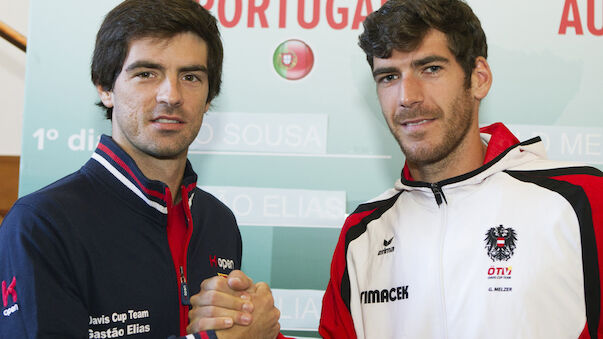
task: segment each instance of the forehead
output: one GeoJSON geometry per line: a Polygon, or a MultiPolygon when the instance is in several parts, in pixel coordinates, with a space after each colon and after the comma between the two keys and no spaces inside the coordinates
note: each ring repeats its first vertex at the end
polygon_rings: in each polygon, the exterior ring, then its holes
{"type": "Polygon", "coordinates": [[[448,40],[446,36],[443,32],[434,29],[430,29],[425,35],[416,49],[407,52],[394,49],[389,58],[383,58],[373,57],[373,68],[375,69],[385,64],[389,65],[393,62],[400,63],[407,63],[411,65],[413,61],[421,59],[430,56],[438,56],[443,57],[454,63],[456,60],[449,48],[448,40]]]}
{"type": "Polygon", "coordinates": [[[128,43],[128,51],[124,62],[124,66],[140,60],[152,61],[158,63],[162,63],[207,64],[207,45],[205,41],[195,33],[189,32],[185,32],[166,37],[147,36],[134,39],[128,43]]]}

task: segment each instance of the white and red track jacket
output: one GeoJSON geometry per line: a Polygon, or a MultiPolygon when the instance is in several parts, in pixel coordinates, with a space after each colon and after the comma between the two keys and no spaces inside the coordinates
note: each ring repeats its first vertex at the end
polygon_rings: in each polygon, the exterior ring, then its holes
{"type": "Polygon", "coordinates": [[[373,200],[361,205],[347,218],[333,257],[330,280],[324,299],[319,331],[324,338],[404,338],[603,338],[601,322],[601,284],[603,233],[603,173],[595,168],[546,160],[543,142],[538,137],[521,143],[500,123],[482,129],[482,139],[489,145],[484,166],[469,173],[435,183],[412,181],[406,168],[395,187],[373,200]]]}

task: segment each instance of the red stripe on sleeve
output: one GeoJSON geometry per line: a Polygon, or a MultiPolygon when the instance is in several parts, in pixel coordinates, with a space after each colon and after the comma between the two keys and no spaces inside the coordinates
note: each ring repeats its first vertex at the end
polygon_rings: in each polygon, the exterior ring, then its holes
{"type": "MultiPolygon", "coordinates": [[[[592,214],[592,218],[597,248],[597,255],[599,270],[599,276],[600,282],[603,282],[603,177],[598,177],[590,175],[571,175],[552,177],[552,179],[565,181],[575,185],[581,186],[589,200],[592,214]]],[[[599,326],[597,330],[599,337],[603,337],[603,312],[600,313],[599,320],[599,326]]],[[[588,331],[588,323],[579,338],[582,339],[590,338],[588,331]]],[[[601,297],[603,298],[603,293],[601,293],[601,297]]],[[[603,304],[602,300],[599,304],[603,304]]]]}
{"type": "Polygon", "coordinates": [[[347,263],[345,250],[346,244],[346,235],[349,229],[357,224],[365,217],[373,212],[374,210],[364,212],[350,215],[347,219],[342,229],[333,257],[331,267],[331,277],[324,296],[322,304],[322,310],[319,328],[319,333],[324,339],[339,338],[347,338],[354,339],[356,336],[352,317],[341,296],[341,284],[347,263]]]}

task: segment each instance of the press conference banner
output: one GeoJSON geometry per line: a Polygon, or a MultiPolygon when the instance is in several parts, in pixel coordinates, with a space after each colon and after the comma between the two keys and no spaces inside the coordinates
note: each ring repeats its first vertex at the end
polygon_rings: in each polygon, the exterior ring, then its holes
{"type": "MultiPolygon", "coordinates": [[[[201,4],[214,13],[220,22],[225,51],[223,91],[214,102],[188,155],[199,176],[199,186],[223,200],[236,214],[244,241],[243,268],[255,281],[267,281],[274,290],[275,299],[282,312],[281,327],[299,336],[316,336],[322,296],[328,280],[330,259],[344,218],[359,204],[389,188],[400,174],[403,158],[382,117],[369,67],[356,42],[366,15],[381,6],[381,0],[201,0],[201,4]]],[[[523,140],[540,134],[551,158],[578,161],[603,168],[603,66],[603,0],[581,0],[483,1],[473,0],[468,2],[481,20],[489,42],[489,60],[494,76],[493,87],[479,110],[482,125],[503,120],[523,140]]],[[[88,77],[95,35],[105,14],[120,1],[62,0],[31,0],[20,189],[20,195],[28,194],[77,169],[89,158],[102,132],[110,134],[110,123],[104,119],[95,90],[88,77]]]]}

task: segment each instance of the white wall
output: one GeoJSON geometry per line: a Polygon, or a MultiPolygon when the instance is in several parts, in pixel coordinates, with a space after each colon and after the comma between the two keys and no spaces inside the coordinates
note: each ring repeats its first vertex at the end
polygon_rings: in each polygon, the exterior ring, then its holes
{"type": "MultiPolygon", "coordinates": [[[[25,53],[0,37],[0,155],[21,155],[22,122],[24,99],[25,60],[25,53]]],[[[27,37],[28,25],[29,0],[20,0],[14,1],[2,0],[0,3],[0,20],[13,28],[27,37]]]]}

